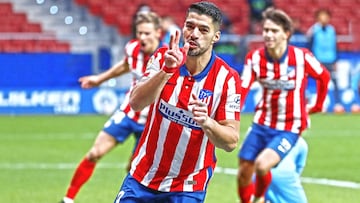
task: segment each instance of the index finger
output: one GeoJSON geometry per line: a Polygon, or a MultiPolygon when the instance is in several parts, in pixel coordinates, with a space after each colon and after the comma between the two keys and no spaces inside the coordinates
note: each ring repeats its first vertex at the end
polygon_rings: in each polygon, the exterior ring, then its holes
{"type": "Polygon", "coordinates": [[[169,49],[174,50],[172,49],[177,49],[180,41],[180,35],[178,30],[176,30],[175,34],[172,34],[170,38],[169,49]]]}
{"type": "Polygon", "coordinates": [[[174,35],[172,34],[171,33],[169,45],[169,49],[172,50],[174,41],[174,35]]]}

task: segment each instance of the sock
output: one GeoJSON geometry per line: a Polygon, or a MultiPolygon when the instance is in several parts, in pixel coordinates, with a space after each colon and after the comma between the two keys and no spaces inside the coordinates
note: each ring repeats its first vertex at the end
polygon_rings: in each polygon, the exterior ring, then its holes
{"type": "Polygon", "coordinates": [[[256,175],[255,188],[255,197],[263,197],[271,182],[272,177],[271,172],[272,171],[270,171],[263,176],[256,175]]]}
{"type": "Polygon", "coordinates": [[[238,195],[242,203],[248,203],[250,200],[252,195],[253,195],[255,188],[254,183],[250,183],[249,185],[241,187],[238,186],[238,195]]]}
{"type": "Polygon", "coordinates": [[[88,181],[92,174],[95,168],[96,162],[89,161],[87,158],[84,158],[80,163],[77,168],[73,176],[69,187],[65,196],[71,199],[74,199],[81,187],[84,183],[88,181]]]}

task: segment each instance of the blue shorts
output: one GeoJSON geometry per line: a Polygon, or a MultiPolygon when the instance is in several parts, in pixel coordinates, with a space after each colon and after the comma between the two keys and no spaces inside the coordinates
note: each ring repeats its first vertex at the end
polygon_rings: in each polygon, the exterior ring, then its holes
{"type": "Polygon", "coordinates": [[[298,134],[287,131],[278,130],[265,126],[254,123],[248,130],[247,135],[244,141],[238,154],[239,158],[250,161],[255,161],[256,158],[261,151],[266,148],[270,148],[277,152],[282,160],[295,144],[299,136],[298,134]]]}
{"type": "Polygon", "coordinates": [[[205,198],[206,193],[205,191],[187,192],[162,192],[153,190],[146,187],[137,182],[131,175],[127,175],[118,194],[115,199],[113,203],[203,203],[205,198]]]}
{"type": "Polygon", "coordinates": [[[138,123],[131,119],[122,111],[121,110],[117,110],[109,119],[104,125],[103,131],[104,131],[114,137],[117,141],[117,142],[122,143],[133,133],[134,133],[136,139],[136,143],[137,143],[144,129],[144,125],[138,123]]]}

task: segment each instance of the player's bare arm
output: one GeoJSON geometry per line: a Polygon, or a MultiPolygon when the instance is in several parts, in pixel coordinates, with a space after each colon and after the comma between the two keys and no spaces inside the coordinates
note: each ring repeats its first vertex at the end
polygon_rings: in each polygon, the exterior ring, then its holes
{"type": "Polygon", "coordinates": [[[97,75],[90,75],[79,78],[79,82],[80,82],[82,88],[87,89],[99,86],[101,84],[105,81],[115,77],[117,77],[121,75],[130,71],[128,63],[127,64],[125,60],[121,60],[109,69],[106,71],[97,75]]]}
{"type": "Polygon", "coordinates": [[[194,121],[198,123],[201,127],[212,143],[217,147],[223,149],[228,152],[230,152],[236,148],[239,139],[239,135],[240,125],[239,121],[233,120],[223,120],[218,122],[208,116],[208,109],[207,104],[201,101],[193,94],[192,96],[193,100],[189,104],[192,108],[193,117],[194,121]]]}

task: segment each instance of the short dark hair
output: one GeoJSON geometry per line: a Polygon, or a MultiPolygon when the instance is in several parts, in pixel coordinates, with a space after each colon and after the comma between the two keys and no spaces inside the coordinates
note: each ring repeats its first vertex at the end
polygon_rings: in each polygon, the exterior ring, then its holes
{"type": "Polygon", "coordinates": [[[136,14],[135,26],[136,25],[138,25],[142,23],[153,23],[155,28],[158,29],[160,28],[160,17],[154,12],[148,11],[144,11],[136,14]]]}
{"type": "Polygon", "coordinates": [[[191,4],[189,8],[188,7],[187,15],[191,12],[195,12],[199,14],[204,14],[210,16],[212,19],[218,30],[219,29],[220,29],[222,22],[223,19],[221,10],[213,3],[205,1],[200,1],[202,2],[199,2],[191,4]]]}
{"type": "Polygon", "coordinates": [[[270,7],[265,10],[262,15],[263,15],[263,20],[264,20],[268,19],[281,26],[286,32],[289,31],[291,35],[293,31],[293,24],[291,19],[288,15],[287,13],[282,10],[273,8],[274,7],[270,7]]]}

